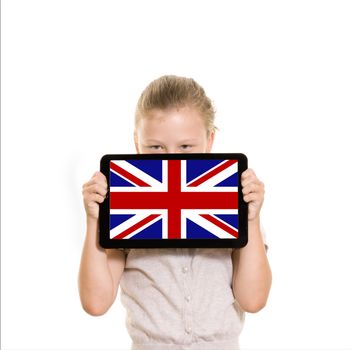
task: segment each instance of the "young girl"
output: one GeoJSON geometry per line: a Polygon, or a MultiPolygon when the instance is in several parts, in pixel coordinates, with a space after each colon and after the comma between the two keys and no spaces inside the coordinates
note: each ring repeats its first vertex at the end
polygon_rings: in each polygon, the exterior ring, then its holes
{"type": "MultiPolygon", "coordinates": [[[[271,273],[260,223],[260,212],[264,197],[264,186],[252,169],[247,169],[241,176],[244,198],[249,205],[248,218],[248,244],[242,249],[205,248],[129,249],[102,249],[98,242],[98,226],[99,204],[104,201],[107,191],[107,180],[101,172],[96,172],[90,180],[82,186],[86,214],[87,232],[82,254],[79,275],[79,290],[82,306],[87,313],[95,316],[104,314],[115,301],[119,285],[121,289],[121,300],[127,312],[126,327],[132,339],[132,350],[234,350],[239,348],[238,339],[243,325],[245,312],[257,312],[265,306],[271,285],[271,273]]],[[[149,84],[140,97],[136,108],[134,141],[137,153],[174,153],[211,152],[215,133],[213,105],[202,89],[193,79],[174,76],[163,76],[149,84]]]]}

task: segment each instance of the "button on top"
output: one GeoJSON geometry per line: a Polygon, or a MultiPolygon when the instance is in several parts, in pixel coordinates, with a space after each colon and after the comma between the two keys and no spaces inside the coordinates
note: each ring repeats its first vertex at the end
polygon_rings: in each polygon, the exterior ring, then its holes
{"type": "Polygon", "coordinates": [[[187,327],[186,330],[187,333],[189,333],[193,330],[192,329],[191,327],[187,327]]]}
{"type": "Polygon", "coordinates": [[[188,295],[184,298],[189,302],[191,300],[191,296],[189,295],[188,295]]]}
{"type": "Polygon", "coordinates": [[[187,273],[188,271],[188,267],[184,266],[186,267],[183,267],[182,271],[184,272],[182,273],[187,273]]]}

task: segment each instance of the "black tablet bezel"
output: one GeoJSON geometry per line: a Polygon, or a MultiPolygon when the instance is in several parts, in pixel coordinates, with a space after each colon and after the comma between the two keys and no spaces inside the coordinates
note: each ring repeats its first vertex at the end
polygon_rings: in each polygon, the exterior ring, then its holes
{"type": "Polygon", "coordinates": [[[248,161],[246,156],[242,153],[189,153],[183,154],[168,153],[164,154],[107,154],[102,157],[100,163],[100,170],[106,177],[108,184],[108,190],[110,187],[110,160],[117,160],[148,159],[220,159],[234,159],[238,161],[238,227],[239,237],[235,239],[149,239],[138,240],[136,239],[122,239],[116,240],[110,239],[110,219],[109,190],[104,202],[99,205],[99,243],[102,247],[107,249],[114,248],[205,248],[242,248],[247,244],[248,238],[248,204],[244,201],[242,192],[241,175],[248,167],[248,161]]]}

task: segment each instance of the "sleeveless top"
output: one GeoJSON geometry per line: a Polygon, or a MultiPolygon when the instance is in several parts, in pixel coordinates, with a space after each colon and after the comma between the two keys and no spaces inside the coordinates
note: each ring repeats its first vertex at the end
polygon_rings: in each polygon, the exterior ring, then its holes
{"type": "Polygon", "coordinates": [[[244,314],[236,304],[232,290],[232,282],[233,270],[231,254],[233,249],[185,248],[168,248],[166,249],[132,249],[127,253],[125,269],[120,281],[121,295],[121,301],[127,311],[126,326],[133,343],[132,350],[191,349],[229,349],[233,350],[238,348],[238,337],[243,325],[244,314]],[[192,343],[197,343],[197,347],[192,347],[192,343]],[[225,342],[229,345],[218,343],[225,342]]]}
{"type": "Polygon", "coordinates": [[[132,350],[234,350],[239,349],[239,336],[243,326],[245,315],[234,297],[232,289],[233,268],[232,257],[232,248],[156,248],[154,249],[122,249],[126,254],[126,261],[125,268],[120,281],[120,300],[126,311],[126,328],[132,340],[132,350]]]}

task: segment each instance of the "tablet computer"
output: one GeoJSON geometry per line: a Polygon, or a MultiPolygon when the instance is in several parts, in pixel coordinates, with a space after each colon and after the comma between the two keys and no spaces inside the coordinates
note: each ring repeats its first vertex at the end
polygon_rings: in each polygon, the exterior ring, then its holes
{"type": "Polygon", "coordinates": [[[247,169],[247,157],[241,153],[197,153],[175,154],[107,154],[101,158],[100,169],[107,179],[108,191],[104,202],[100,204],[99,219],[99,243],[104,248],[241,248],[247,244],[248,234],[248,205],[243,199],[241,181],[241,173],[247,169]]]}

